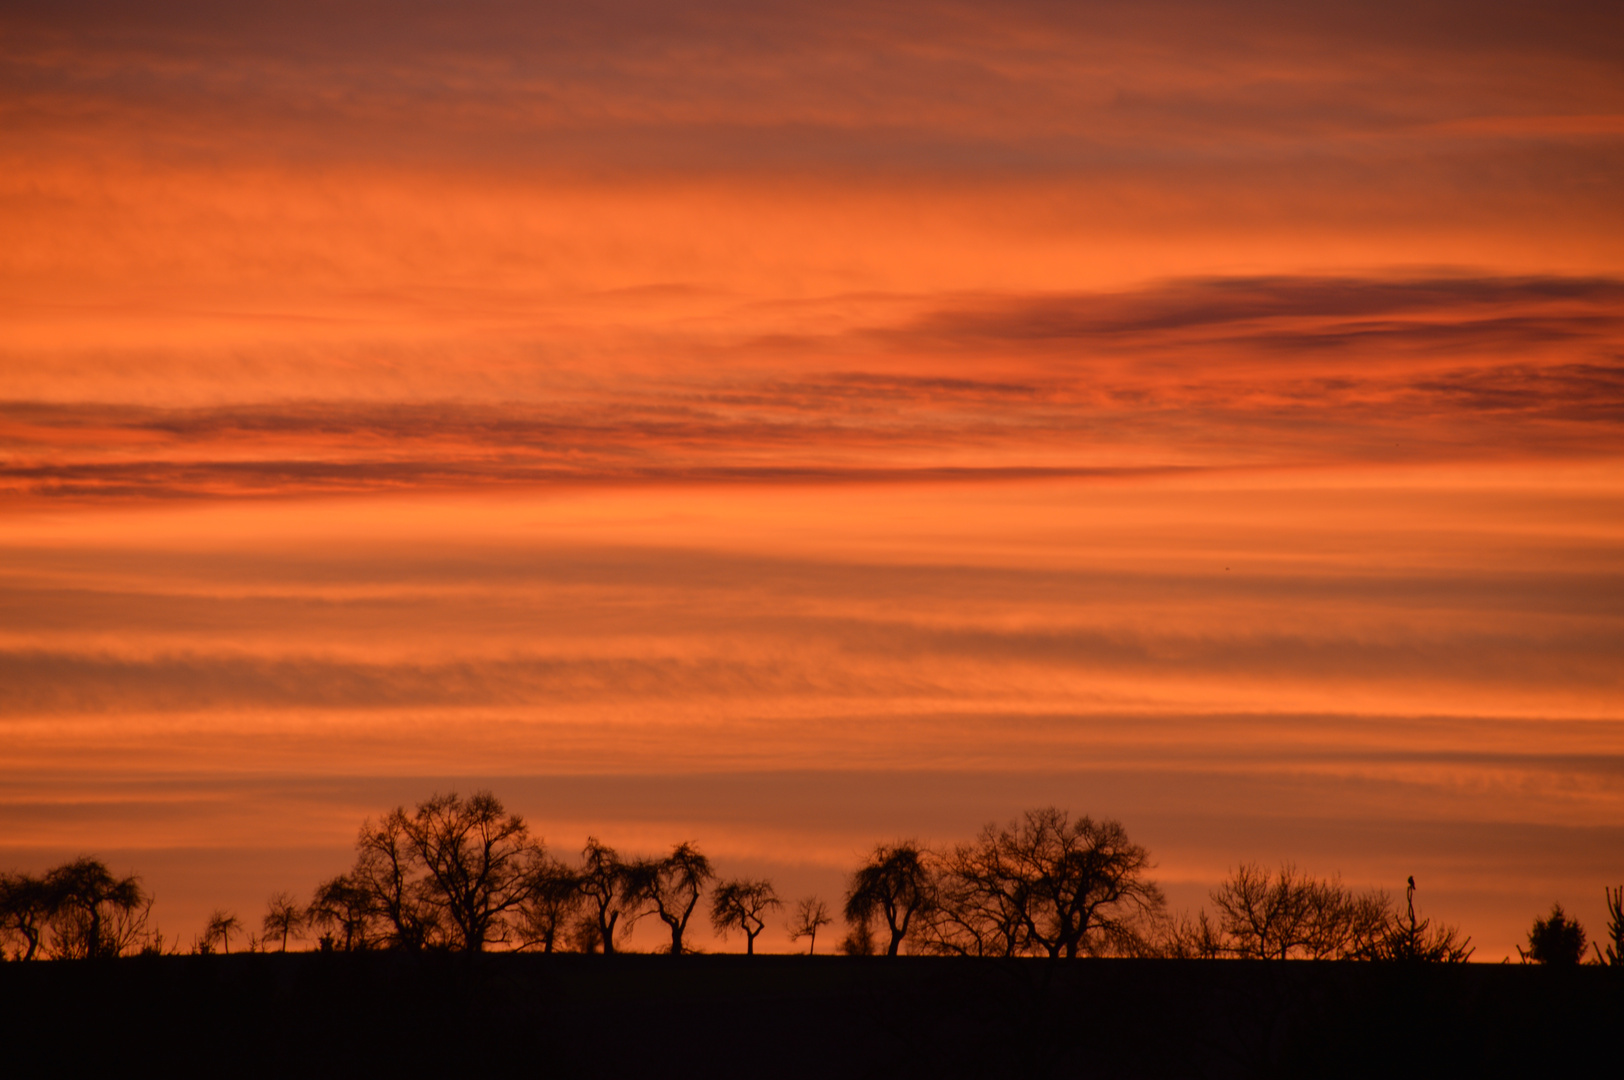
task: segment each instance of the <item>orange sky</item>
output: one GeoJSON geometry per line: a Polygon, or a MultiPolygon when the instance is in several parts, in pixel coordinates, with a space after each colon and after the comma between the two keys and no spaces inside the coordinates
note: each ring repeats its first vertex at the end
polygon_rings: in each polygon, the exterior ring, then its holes
{"type": "Polygon", "coordinates": [[[1414,873],[1425,911],[1460,923],[1495,960],[1556,900],[1600,930],[1602,886],[1624,878],[1624,74],[1624,16],[1603,3],[1518,12],[1467,4],[685,4],[628,3],[555,11],[524,5],[7,4],[0,28],[0,864],[28,870],[88,850],[147,875],[166,929],[187,938],[215,905],[247,912],[342,868],[360,818],[440,789],[489,784],[565,850],[590,831],[637,851],[692,837],[725,865],[833,898],[858,851],[899,834],[949,842],[1040,800],[1123,820],[1184,906],[1241,859],[1281,860],[1393,890],[1414,873]]]}

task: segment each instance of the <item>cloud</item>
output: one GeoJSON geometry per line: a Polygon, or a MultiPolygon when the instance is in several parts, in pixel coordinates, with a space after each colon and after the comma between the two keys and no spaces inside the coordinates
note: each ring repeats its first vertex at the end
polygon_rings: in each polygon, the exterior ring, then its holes
{"type": "Polygon", "coordinates": [[[1410,461],[1611,454],[1624,444],[1624,282],[1604,277],[1278,277],[1177,280],[1129,292],[933,297],[924,313],[884,325],[728,342],[708,331],[666,343],[712,363],[689,372],[671,364],[594,377],[582,368],[550,402],[538,392],[504,402],[299,400],[185,408],[23,400],[0,403],[0,486],[15,499],[202,499],[586,484],[850,483],[1142,476],[1194,468],[1285,467],[1391,460],[1395,445],[1410,461]]]}
{"type": "Polygon", "coordinates": [[[1568,364],[1539,368],[1517,365],[1455,372],[1414,381],[1408,388],[1420,399],[1435,403],[1439,409],[1468,410],[1499,414],[1534,413],[1554,420],[1613,425],[1624,420],[1624,354],[1610,364],[1568,364]]]}
{"type": "MultiPolygon", "coordinates": [[[[1543,319],[1550,335],[1584,337],[1618,331],[1624,321],[1617,309],[1624,300],[1624,280],[1599,277],[1488,277],[1358,278],[1279,276],[1275,277],[1181,280],[1134,292],[1061,296],[968,298],[962,306],[938,310],[890,333],[961,346],[992,342],[1092,341],[1125,339],[1132,344],[1193,332],[1214,336],[1249,326],[1277,326],[1288,344],[1300,344],[1310,333],[1298,321],[1325,324],[1327,334],[1351,321],[1353,334],[1362,333],[1372,320],[1415,319],[1416,325],[1379,323],[1389,335],[1480,328],[1488,336],[1505,331],[1517,344],[1526,339],[1528,323],[1512,320],[1507,311],[1535,309],[1524,319],[1543,319]]],[[[1264,344],[1274,336],[1263,332],[1241,338],[1249,344],[1264,344]]]]}
{"type": "MultiPolygon", "coordinates": [[[[1103,626],[1051,625],[1021,629],[900,619],[872,612],[775,614],[748,608],[732,613],[704,610],[677,624],[663,610],[644,613],[643,618],[605,619],[607,596],[576,592],[569,606],[581,613],[573,647],[561,638],[541,652],[534,640],[515,656],[518,640],[438,639],[436,652],[466,653],[464,659],[433,662],[189,651],[145,656],[19,649],[0,652],[0,711],[11,716],[230,709],[387,709],[637,702],[773,699],[1046,699],[1078,696],[1081,686],[1208,685],[1243,702],[1259,684],[1288,699],[1302,687],[1347,687],[1479,701],[1498,692],[1510,700],[1581,687],[1591,697],[1624,690],[1612,660],[1624,646],[1624,632],[1607,621],[1551,624],[1534,633],[1479,626],[1466,616],[1372,633],[1345,614],[1313,631],[1272,623],[1201,628],[1166,619],[1147,627],[1121,621],[1103,626]],[[482,644],[504,655],[466,652],[482,644]]],[[[545,623],[532,631],[536,638],[556,637],[545,623]]],[[[395,649],[432,644],[395,638],[395,649]]]]}
{"type": "Polygon", "coordinates": [[[268,658],[198,654],[139,659],[34,652],[0,652],[7,688],[0,696],[0,712],[14,716],[119,712],[192,712],[226,709],[443,709],[448,707],[535,704],[575,700],[584,695],[601,699],[655,700],[678,697],[704,687],[715,693],[746,685],[761,692],[802,693],[812,690],[803,672],[783,673],[767,668],[707,660],[689,662],[638,658],[600,660],[541,657],[510,660],[481,659],[431,663],[368,663],[298,657],[268,658]]]}
{"type": "Polygon", "coordinates": [[[1448,139],[1440,122],[1620,110],[1603,42],[1617,36],[1619,21],[1596,4],[1572,4],[1538,21],[1449,2],[1420,17],[1401,5],[1320,4],[1309,11],[1274,3],[1204,4],[1005,4],[996,13],[954,1],[887,5],[707,2],[673,6],[644,0],[547,10],[505,1],[464,5],[455,15],[431,5],[286,3],[271,13],[180,3],[144,5],[137,15],[116,4],[7,5],[8,64],[0,69],[16,121],[41,138],[70,129],[140,130],[146,152],[184,160],[231,150],[254,159],[387,161],[425,166],[656,168],[867,171],[896,169],[975,174],[1138,165],[1160,174],[1168,157],[1219,160],[1247,147],[1329,142],[1342,154],[1369,160],[1371,137],[1448,139]]]}

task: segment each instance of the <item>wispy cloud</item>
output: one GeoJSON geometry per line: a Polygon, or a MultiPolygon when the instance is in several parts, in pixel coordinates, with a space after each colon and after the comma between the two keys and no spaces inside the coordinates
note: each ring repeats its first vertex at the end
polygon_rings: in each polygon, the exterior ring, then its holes
{"type": "Polygon", "coordinates": [[[563,403],[293,401],[191,408],[14,401],[0,406],[0,441],[9,451],[0,479],[13,498],[221,498],[583,483],[856,482],[1037,476],[1119,476],[1188,468],[1278,467],[1391,459],[1394,444],[1412,461],[1613,453],[1624,433],[1624,284],[1610,278],[1284,278],[1177,281],[1129,293],[943,298],[928,312],[891,325],[728,345],[702,334],[682,347],[697,355],[709,347],[721,361],[712,374],[649,370],[634,384],[577,378],[563,403]],[[787,349],[798,356],[793,370],[746,366],[787,349]],[[1003,379],[978,376],[991,363],[1010,373],[1003,379]]]}
{"type": "Polygon", "coordinates": [[[1405,325],[1391,320],[1410,319],[1418,335],[1436,329],[1484,327],[1490,335],[1501,328],[1515,335],[1521,319],[1543,319],[1556,336],[1616,335],[1624,321],[1618,306],[1624,302],[1624,281],[1611,278],[1528,277],[1518,278],[1469,277],[1357,278],[1281,276],[1262,278],[1195,279],[1127,293],[1032,297],[992,297],[932,313],[902,330],[948,343],[995,341],[1090,341],[1125,339],[1130,345],[1188,333],[1216,335],[1257,326],[1262,332],[1245,340],[1261,343],[1271,339],[1267,327],[1288,335],[1300,320],[1327,326],[1405,325]]]}

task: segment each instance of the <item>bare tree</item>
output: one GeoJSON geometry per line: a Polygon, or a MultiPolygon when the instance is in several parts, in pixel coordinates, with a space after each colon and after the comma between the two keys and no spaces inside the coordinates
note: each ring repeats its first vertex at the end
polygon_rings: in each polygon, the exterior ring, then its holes
{"type": "Polygon", "coordinates": [[[959,845],[947,856],[938,879],[937,902],[927,914],[923,939],[930,950],[970,955],[1075,957],[1082,953],[1143,951],[1141,926],[1159,915],[1165,903],[1157,886],[1146,877],[1150,864],[1146,849],[1130,842],[1122,825],[1115,820],[1071,819],[1067,811],[1047,807],[1030,811],[1001,828],[989,823],[975,842],[959,845]]]}
{"type": "Polygon", "coordinates": [[[355,948],[361,924],[340,914],[359,916],[362,908],[345,895],[350,888],[363,890],[370,899],[366,914],[389,927],[381,943],[412,950],[436,945],[481,952],[487,945],[507,940],[510,919],[530,893],[529,869],[539,846],[531,843],[523,818],[507,812],[500,801],[488,791],[477,791],[465,799],[454,793],[436,794],[418,804],[410,815],[400,806],[378,820],[364,822],[357,843],[357,861],[349,873],[323,907],[326,925],[346,925],[346,940],[355,948]]]}
{"type": "Polygon", "coordinates": [[[1599,962],[1612,967],[1624,966],[1624,886],[1609,888],[1604,886],[1604,895],[1609,919],[1607,932],[1608,936],[1608,943],[1605,954],[1599,944],[1593,944],[1599,962]]]}
{"type": "Polygon", "coordinates": [[[377,926],[380,916],[376,898],[372,890],[358,883],[348,875],[340,875],[318,885],[305,917],[307,925],[324,931],[321,948],[339,947],[345,952],[369,948],[381,937],[377,926]]]}
{"type": "Polygon", "coordinates": [[[896,956],[914,918],[933,909],[936,901],[936,886],[929,853],[913,842],[901,842],[891,845],[878,845],[866,862],[853,873],[849,883],[844,912],[848,922],[867,926],[877,913],[883,918],[890,933],[887,956],[896,956]]]}
{"type": "Polygon", "coordinates": [[[39,952],[43,935],[54,908],[54,900],[44,880],[24,874],[0,874],[0,957],[4,956],[3,946],[20,941],[15,957],[22,960],[34,960],[39,952]]]}
{"type": "Polygon", "coordinates": [[[218,908],[211,915],[201,938],[202,951],[212,951],[215,943],[219,943],[224,953],[229,954],[229,941],[231,935],[241,930],[241,922],[234,913],[230,913],[218,908]]]}
{"type": "Polygon", "coordinates": [[[581,895],[586,898],[590,924],[596,929],[597,939],[596,944],[606,956],[614,954],[616,946],[616,932],[634,922],[641,902],[626,864],[621,861],[614,849],[603,844],[594,837],[588,837],[576,879],[581,895]]]}
{"type": "Polygon", "coordinates": [[[915,935],[924,951],[953,955],[1010,957],[1026,952],[1031,944],[1026,929],[1026,916],[1035,899],[1019,868],[1006,862],[997,842],[988,843],[985,832],[981,843],[957,845],[943,860],[936,881],[935,903],[927,910],[915,935]]]}
{"type": "Polygon", "coordinates": [[[357,860],[348,878],[351,883],[367,892],[376,911],[389,928],[384,943],[397,948],[416,950],[442,941],[441,922],[425,882],[418,878],[405,808],[395,808],[375,825],[369,820],[363,823],[357,842],[357,860]]]}
{"type": "Polygon", "coordinates": [[[1338,877],[1321,880],[1301,872],[1291,863],[1283,864],[1277,876],[1250,862],[1242,865],[1210,895],[1216,908],[1226,954],[1244,958],[1273,959],[1334,959],[1370,955],[1391,925],[1390,905],[1385,894],[1378,892],[1356,893],[1342,886],[1338,877]]]}
{"type": "Polygon", "coordinates": [[[104,863],[86,856],[49,871],[44,880],[53,934],[53,952],[59,957],[92,959],[117,956],[137,948],[145,938],[147,916],[151,908],[151,897],[143,890],[137,877],[116,878],[104,863]]]}
{"type": "Polygon", "coordinates": [[[667,927],[671,936],[669,954],[678,956],[685,951],[684,936],[687,925],[705,887],[715,876],[709,860],[689,841],[675,846],[669,856],[656,860],[639,860],[628,867],[630,891],[642,900],[667,927]]]}
{"type": "Polygon", "coordinates": [[[732,930],[743,931],[747,940],[746,955],[753,955],[753,942],[765,927],[765,913],[782,906],[769,880],[735,879],[719,883],[712,894],[711,921],[714,927],[725,939],[732,930]]]}
{"type": "Polygon", "coordinates": [[[403,822],[412,858],[427,871],[425,892],[436,909],[443,913],[454,932],[456,946],[474,953],[505,937],[505,914],[523,903],[530,889],[525,870],[530,846],[527,827],[520,816],[507,813],[501,802],[489,791],[477,791],[464,801],[455,794],[435,795],[419,804],[414,815],[403,822]]]}
{"type": "Polygon", "coordinates": [[[832,920],[826,903],[813,895],[800,900],[797,904],[796,911],[789,925],[790,940],[794,942],[805,936],[809,941],[809,955],[814,955],[816,934],[821,927],[832,924],[832,920]]]}
{"type": "Polygon", "coordinates": [[[529,892],[518,912],[519,949],[538,949],[544,953],[552,953],[562,943],[568,941],[568,933],[572,922],[578,916],[585,898],[582,892],[580,879],[574,870],[540,851],[533,854],[528,872],[529,892]]]}
{"type": "Polygon", "coordinates": [[[301,937],[306,923],[305,912],[290,893],[278,892],[267,900],[267,912],[262,921],[262,929],[267,943],[274,938],[280,940],[280,950],[286,952],[289,937],[301,937]]]}

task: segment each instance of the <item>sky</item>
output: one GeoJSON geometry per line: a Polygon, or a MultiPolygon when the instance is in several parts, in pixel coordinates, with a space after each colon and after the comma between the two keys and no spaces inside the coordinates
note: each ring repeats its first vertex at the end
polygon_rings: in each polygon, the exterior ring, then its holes
{"type": "Polygon", "coordinates": [[[167,935],[188,942],[218,906],[256,922],[270,892],[299,893],[347,867],[360,821],[439,791],[491,788],[560,854],[593,835],[634,854],[694,839],[727,874],[772,875],[782,895],[839,898],[845,875],[877,841],[953,842],[1035,805],[1118,819],[1150,853],[1174,907],[1193,909],[1240,862],[1282,863],[1397,895],[1414,874],[1420,913],[1461,925],[1485,960],[1505,958],[1554,901],[1600,932],[1603,888],[1624,881],[1624,10],[1606,3],[726,3],[12,3],[0,13],[0,864],[34,872],[84,851],[144,877],[167,935]]]}

